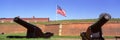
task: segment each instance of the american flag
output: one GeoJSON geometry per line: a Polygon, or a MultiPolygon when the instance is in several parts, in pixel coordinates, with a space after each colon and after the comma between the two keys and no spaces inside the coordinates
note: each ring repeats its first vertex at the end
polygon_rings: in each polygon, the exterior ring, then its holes
{"type": "Polygon", "coordinates": [[[66,17],[66,13],[58,4],[57,7],[57,14],[59,14],[65,17],[66,17]]]}

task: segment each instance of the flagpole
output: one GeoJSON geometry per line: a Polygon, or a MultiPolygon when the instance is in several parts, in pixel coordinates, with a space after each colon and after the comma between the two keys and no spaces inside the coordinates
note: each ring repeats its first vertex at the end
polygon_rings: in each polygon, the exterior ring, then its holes
{"type": "Polygon", "coordinates": [[[58,19],[57,14],[56,12],[56,17],[55,21],[57,21],[57,17],[58,19]]]}
{"type": "MultiPolygon", "coordinates": [[[[57,7],[56,8],[56,17],[55,21],[57,21],[57,15],[58,17],[57,12],[57,7]]],[[[57,4],[55,5],[57,6],[57,4]]]]}

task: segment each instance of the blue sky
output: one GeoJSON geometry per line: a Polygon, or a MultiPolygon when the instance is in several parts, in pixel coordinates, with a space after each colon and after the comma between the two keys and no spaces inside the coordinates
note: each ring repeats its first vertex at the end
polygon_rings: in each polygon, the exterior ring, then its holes
{"type": "Polygon", "coordinates": [[[13,18],[17,16],[20,16],[22,18],[29,18],[33,16],[37,17],[37,18],[41,17],[39,18],[45,18],[47,17],[48,18],[49,16],[50,20],[55,20],[56,18],[56,5],[58,4],[63,9],[66,11],[66,15],[67,17],[62,16],[58,14],[57,15],[57,20],[72,19],[91,19],[98,18],[101,13],[105,12],[109,13],[112,17],[113,18],[120,18],[120,0],[0,0],[0,18],[13,18]]]}

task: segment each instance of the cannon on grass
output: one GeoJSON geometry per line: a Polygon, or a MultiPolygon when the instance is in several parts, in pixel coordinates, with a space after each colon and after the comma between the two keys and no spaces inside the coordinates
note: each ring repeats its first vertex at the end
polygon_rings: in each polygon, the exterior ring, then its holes
{"type": "Polygon", "coordinates": [[[82,32],[80,35],[82,38],[82,40],[104,40],[104,38],[102,36],[102,26],[111,19],[111,16],[110,15],[106,13],[102,13],[99,17],[99,20],[95,23],[93,25],[89,26],[86,32],[82,32]]]}
{"type": "Polygon", "coordinates": [[[21,25],[27,29],[27,32],[26,36],[7,36],[7,38],[49,38],[54,35],[52,34],[54,33],[49,32],[43,33],[41,29],[38,27],[23,20],[18,17],[15,17],[13,21],[21,25]]]}

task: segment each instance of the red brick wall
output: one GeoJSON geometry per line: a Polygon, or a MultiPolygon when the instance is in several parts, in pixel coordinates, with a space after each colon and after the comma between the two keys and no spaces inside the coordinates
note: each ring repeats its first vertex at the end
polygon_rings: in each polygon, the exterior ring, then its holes
{"type": "MultiPolygon", "coordinates": [[[[62,36],[79,36],[81,32],[82,32],[86,31],[89,26],[93,24],[94,23],[74,23],[70,24],[62,24],[62,36]]],[[[113,36],[120,35],[120,30],[119,32],[120,28],[120,23],[106,23],[103,27],[102,26],[103,34],[105,36],[113,36]]],[[[53,25],[49,26],[50,28],[47,27],[47,29],[44,30],[48,31],[49,29],[50,32],[54,32],[55,34],[59,32],[59,30],[58,30],[59,28],[55,28],[55,26],[56,25],[53,25]],[[55,29],[53,30],[54,27],[55,29]],[[57,31],[55,31],[56,29],[57,31]]],[[[60,27],[58,26],[56,26],[56,27],[60,27]]],[[[45,28],[46,28],[46,27],[45,27],[45,28]]]]}
{"type": "MultiPolygon", "coordinates": [[[[69,23],[67,24],[62,24],[62,36],[79,36],[81,32],[86,31],[88,27],[92,24],[94,23],[70,23],[72,24],[69,23]]],[[[120,37],[120,30],[119,32],[120,28],[120,23],[109,23],[105,24],[102,28],[104,37],[105,36],[114,36],[119,35],[120,37]]],[[[25,33],[26,31],[26,29],[20,25],[16,24],[0,24],[0,34],[1,32],[8,33],[25,33]]],[[[34,24],[37,26],[41,28],[43,32],[51,32],[55,34],[56,35],[60,34],[59,33],[59,25],[61,24],[52,24],[46,25],[34,24]]]]}
{"type": "Polygon", "coordinates": [[[3,24],[0,24],[0,34],[1,32],[8,33],[21,33],[26,32],[26,29],[23,27],[17,24],[13,25],[14,24],[5,24],[7,25],[3,24]]]}
{"type": "Polygon", "coordinates": [[[43,32],[51,32],[55,34],[53,35],[58,35],[59,33],[59,24],[47,24],[49,25],[45,25],[45,30],[44,28],[45,31],[43,32]]]}
{"type": "Polygon", "coordinates": [[[62,31],[62,35],[65,36],[76,36],[80,35],[81,32],[86,31],[87,27],[91,24],[88,23],[84,24],[85,23],[82,23],[78,24],[63,24],[62,31]]]}
{"type": "Polygon", "coordinates": [[[109,23],[105,24],[102,28],[103,28],[103,35],[108,36],[116,36],[116,35],[120,36],[120,23],[109,23]]]}
{"type": "MultiPolygon", "coordinates": [[[[63,25],[63,29],[62,34],[66,36],[74,36],[80,35],[80,33],[87,30],[87,28],[93,23],[82,23],[78,24],[65,24],[63,25]],[[72,34],[73,34],[74,35],[72,35],[72,34]]],[[[120,28],[120,23],[109,23],[105,24],[102,28],[104,37],[105,36],[113,36],[120,35],[120,30],[119,32],[120,28]]]]}
{"type": "MultiPolygon", "coordinates": [[[[27,31],[27,29],[22,26],[18,24],[0,24],[0,33],[4,32],[5,33],[26,33],[27,31]]],[[[45,26],[44,25],[36,24],[35,25],[42,29],[43,33],[44,32],[45,26]]]]}

